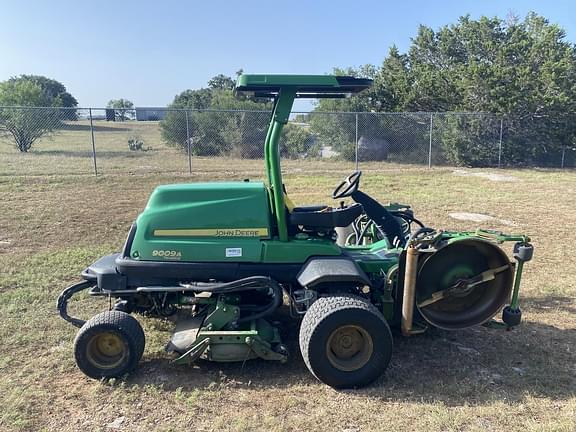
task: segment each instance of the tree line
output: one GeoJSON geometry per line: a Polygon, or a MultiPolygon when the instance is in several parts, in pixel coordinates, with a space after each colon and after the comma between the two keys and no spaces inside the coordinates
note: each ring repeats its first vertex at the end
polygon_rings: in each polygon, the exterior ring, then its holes
{"type": "MultiPolygon", "coordinates": [[[[485,115],[436,116],[434,130],[443,162],[458,165],[487,166],[495,163],[494,143],[501,138],[499,132],[506,133],[502,157],[509,165],[547,165],[565,148],[576,147],[576,52],[574,44],[567,42],[564,30],[535,13],[530,13],[522,20],[512,15],[506,19],[482,17],[476,20],[464,15],[454,24],[444,26],[437,30],[421,25],[407,52],[401,53],[394,45],[380,66],[367,64],[357,68],[335,68],[334,74],[371,78],[374,82],[372,88],[348,99],[321,99],[314,112],[368,112],[372,113],[405,112],[409,113],[438,112],[481,113],[485,115]]],[[[261,157],[261,143],[265,137],[265,114],[245,113],[227,116],[227,120],[219,113],[195,113],[187,131],[177,112],[172,114],[161,124],[166,142],[184,146],[189,135],[194,142],[193,151],[198,154],[234,154],[245,157],[261,157]]],[[[356,158],[358,120],[353,116],[311,115],[304,119],[309,128],[288,124],[281,149],[284,156],[295,157],[302,154],[317,154],[321,147],[330,146],[345,159],[356,158]]],[[[422,116],[402,116],[391,122],[390,117],[361,115],[361,137],[386,143],[391,153],[405,153],[427,147],[430,132],[428,127],[414,127],[422,122],[422,116]]],[[[262,110],[270,108],[268,103],[232,93],[234,79],[221,75],[210,80],[206,89],[186,91],[175,97],[171,107],[199,110],[208,109],[262,110]]]]}
{"type": "MultiPolygon", "coordinates": [[[[504,158],[508,164],[543,164],[562,149],[575,147],[576,141],[576,48],[566,38],[564,30],[533,12],[522,19],[513,16],[506,19],[482,17],[476,20],[464,15],[456,23],[436,29],[421,25],[405,53],[393,46],[379,66],[369,64],[354,68],[335,68],[334,74],[372,78],[373,88],[347,99],[322,99],[313,110],[318,114],[330,111],[374,113],[397,112],[470,112],[491,114],[479,116],[438,116],[435,120],[437,139],[441,144],[442,157],[450,164],[477,166],[492,165],[494,156],[493,148],[485,144],[495,141],[495,119],[504,119],[506,144],[504,158]]],[[[271,106],[271,101],[232,91],[236,80],[221,73],[208,81],[206,88],[182,91],[168,107],[189,111],[169,111],[161,123],[162,138],[167,143],[199,155],[228,155],[251,158],[261,157],[271,106]]],[[[353,116],[310,115],[288,124],[282,135],[281,151],[284,158],[318,154],[321,147],[330,146],[344,158],[354,158],[357,138],[385,142],[391,154],[411,148],[421,148],[429,139],[429,129],[413,127],[422,120],[416,114],[404,116],[392,125],[385,116],[361,116],[361,138],[357,134],[353,116]]],[[[77,101],[59,82],[44,77],[25,75],[0,83],[0,106],[77,107],[77,101]]],[[[36,127],[31,123],[56,125],[76,117],[73,109],[61,113],[37,112],[33,115],[57,116],[40,121],[21,111],[2,109],[0,113],[0,131],[11,134],[20,151],[28,151],[38,137],[53,131],[36,127]]],[[[122,120],[128,119],[126,112],[134,107],[131,101],[120,99],[110,101],[108,107],[117,110],[122,120]]]]}
{"type": "MultiPolygon", "coordinates": [[[[565,147],[574,147],[576,143],[576,52],[574,44],[567,42],[564,30],[535,13],[530,13],[522,20],[512,16],[507,19],[481,17],[476,21],[465,15],[455,24],[444,26],[436,31],[421,25],[406,54],[392,47],[380,66],[366,65],[358,68],[336,69],[337,74],[371,77],[375,82],[371,89],[352,98],[344,100],[322,100],[316,109],[322,111],[419,112],[464,112],[489,113],[504,119],[506,137],[505,158],[509,164],[540,164],[565,147]]],[[[494,140],[494,116],[446,116],[437,119],[442,122],[439,134],[447,160],[455,164],[481,166],[489,164],[493,155],[486,143],[494,140]]],[[[325,124],[321,127],[334,126],[336,142],[344,146],[350,142],[350,127],[325,124]]],[[[401,127],[396,130],[388,130],[384,137],[394,142],[406,131],[401,127]]],[[[373,130],[387,130],[373,123],[373,130]]]]}

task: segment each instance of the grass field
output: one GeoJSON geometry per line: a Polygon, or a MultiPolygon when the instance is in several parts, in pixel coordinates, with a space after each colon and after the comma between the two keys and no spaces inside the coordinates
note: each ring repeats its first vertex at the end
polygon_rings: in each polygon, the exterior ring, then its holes
{"type": "MultiPolygon", "coordinates": [[[[128,152],[126,139],[134,130],[96,131],[102,176],[91,175],[91,142],[85,128],[80,127],[39,143],[30,154],[20,155],[7,142],[0,145],[0,430],[109,431],[193,430],[348,431],[394,430],[459,431],[575,431],[576,427],[576,280],[571,254],[576,226],[576,171],[504,170],[497,172],[511,177],[507,182],[459,174],[448,168],[431,169],[385,164],[364,164],[363,190],[384,201],[392,200],[413,204],[418,217],[432,226],[458,229],[489,228],[531,234],[536,249],[534,260],[527,265],[522,292],[524,325],[511,332],[482,328],[451,332],[437,330],[408,339],[396,335],[393,362],[385,375],[368,389],[337,392],[317,382],[306,369],[297,349],[297,323],[285,327],[283,336],[292,351],[291,361],[284,365],[259,361],[228,365],[204,363],[189,367],[172,365],[162,349],[170,334],[170,323],[142,318],[148,342],[139,369],[124,380],[102,383],[87,379],[75,366],[71,347],[76,330],[58,317],[54,301],[61,290],[77,279],[81,270],[99,256],[120,249],[129,226],[156,185],[164,183],[261,177],[263,162],[222,159],[194,159],[192,176],[188,174],[186,157],[152,139],[158,128],[138,132],[152,142],[153,151],[140,153],[128,152]],[[479,223],[452,220],[449,212],[474,212],[495,216],[490,222],[479,223]]],[[[353,168],[349,163],[308,161],[286,162],[285,179],[293,200],[301,204],[326,202],[334,185],[353,168]]],[[[70,305],[76,314],[87,317],[108,306],[84,297],[70,305]]]]}

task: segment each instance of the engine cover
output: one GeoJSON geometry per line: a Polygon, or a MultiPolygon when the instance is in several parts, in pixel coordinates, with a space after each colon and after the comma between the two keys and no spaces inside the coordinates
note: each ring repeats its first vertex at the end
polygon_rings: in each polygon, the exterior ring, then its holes
{"type": "Polygon", "coordinates": [[[271,229],[268,191],[262,182],[217,182],[209,183],[179,184],[160,186],[152,193],[145,209],[136,220],[137,230],[130,249],[130,258],[140,260],[163,261],[216,262],[260,262],[262,254],[262,240],[270,237],[271,229]]]}

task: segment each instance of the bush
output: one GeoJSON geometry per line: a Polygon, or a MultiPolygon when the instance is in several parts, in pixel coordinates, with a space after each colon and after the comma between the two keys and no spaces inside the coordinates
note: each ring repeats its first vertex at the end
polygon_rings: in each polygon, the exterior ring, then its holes
{"type": "Polygon", "coordinates": [[[439,136],[442,140],[444,156],[449,164],[459,166],[482,167],[495,166],[498,161],[498,144],[499,122],[496,117],[485,115],[449,115],[436,120],[435,129],[439,131],[439,136]]]}
{"type": "Polygon", "coordinates": [[[149,148],[145,148],[144,146],[144,142],[142,138],[138,136],[131,136],[128,140],[128,146],[130,151],[147,151],[151,149],[149,148]]]}

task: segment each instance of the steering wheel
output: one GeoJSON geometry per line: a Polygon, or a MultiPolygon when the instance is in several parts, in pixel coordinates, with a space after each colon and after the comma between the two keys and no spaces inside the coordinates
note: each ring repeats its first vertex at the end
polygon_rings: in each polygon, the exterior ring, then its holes
{"type": "Polygon", "coordinates": [[[339,199],[351,196],[352,194],[358,190],[359,184],[360,179],[362,172],[358,170],[351,174],[336,187],[332,194],[332,199],[339,199]]]}

